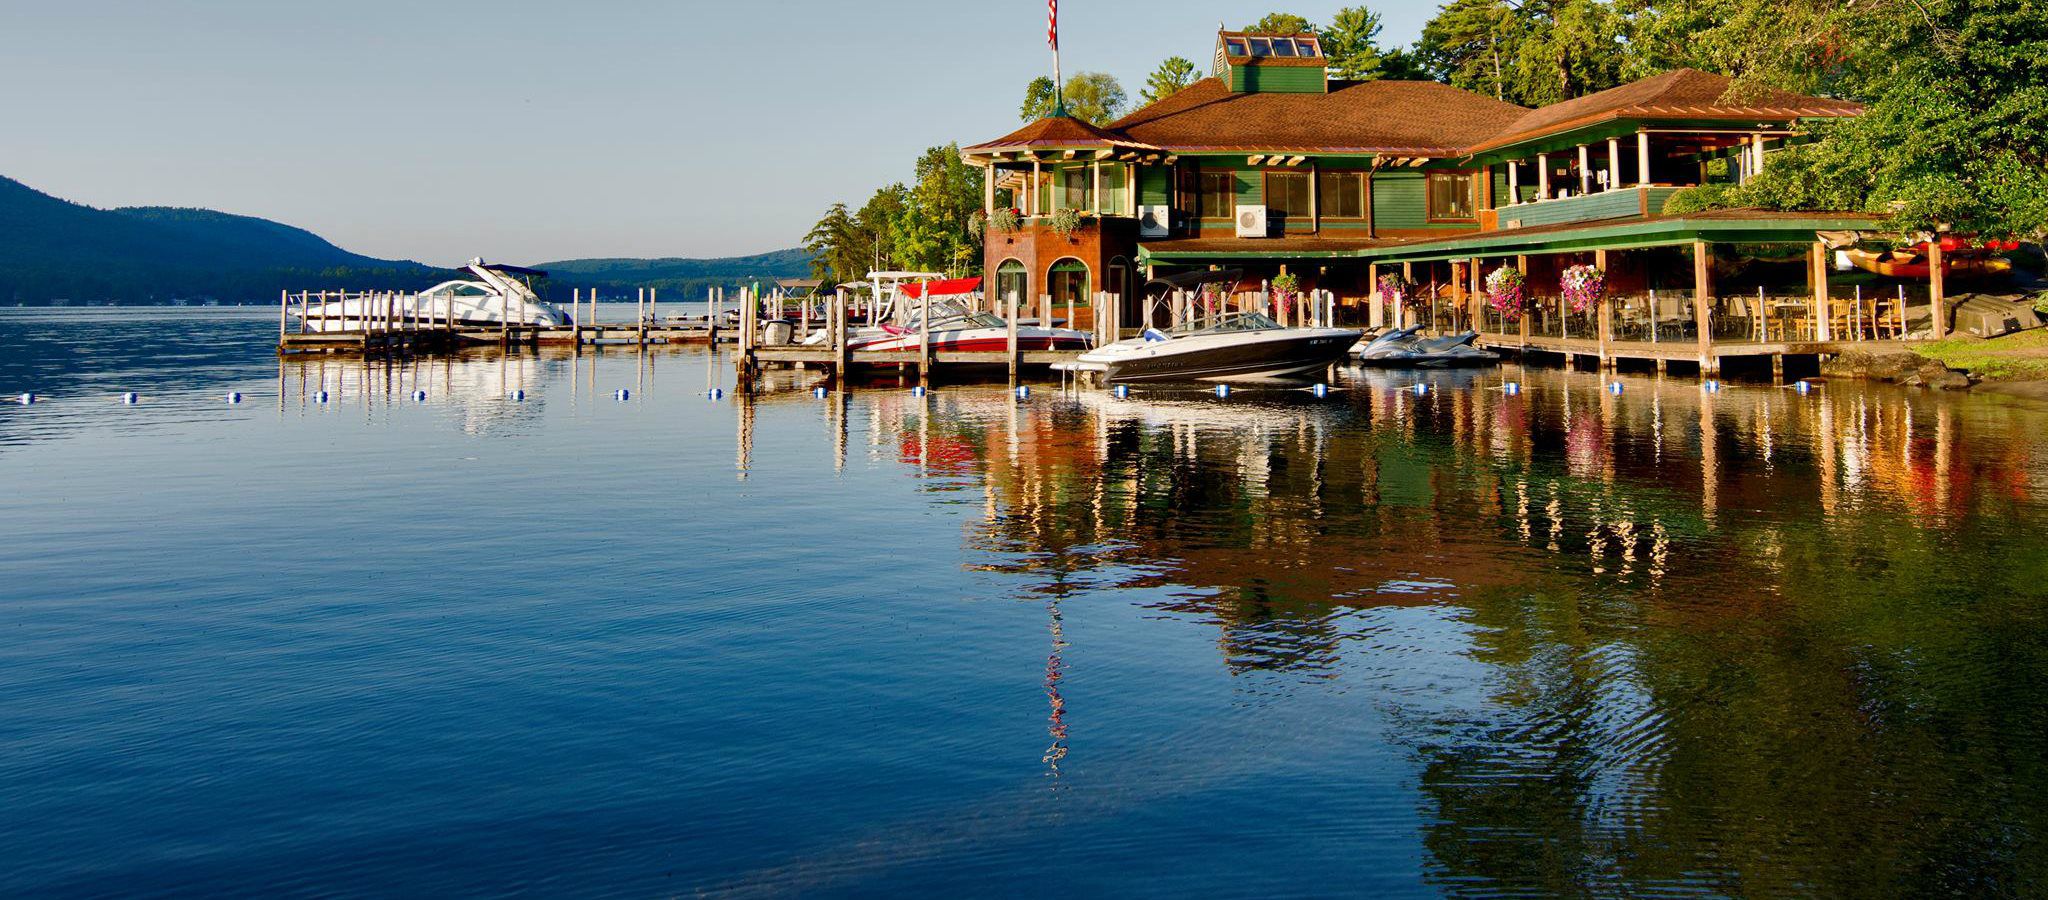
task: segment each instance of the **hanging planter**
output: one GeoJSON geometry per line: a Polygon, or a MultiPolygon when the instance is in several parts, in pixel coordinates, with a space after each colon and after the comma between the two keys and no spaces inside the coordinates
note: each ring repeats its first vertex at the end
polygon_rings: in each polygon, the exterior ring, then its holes
{"type": "Polygon", "coordinates": [[[1490,273],[1486,278],[1487,298],[1489,305],[1502,315],[1504,321],[1518,321],[1527,303],[1525,277],[1519,270],[1504,266],[1490,273]]]}
{"type": "Polygon", "coordinates": [[[1062,238],[1071,239],[1072,235],[1081,228],[1082,220],[1080,213],[1076,210],[1063,208],[1055,211],[1048,219],[1048,227],[1062,238]]]}
{"type": "Polygon", "coordinates": [[[1283,320],[1291,315],[1295,298],[1300,286],[1299,277],[1291,273],[1282,273],[1269,282],[1275,309],[1283,320]]]}
{"type": "Polygon", "coordinates": [[[1572,313],[1581,313],[1598,306],[1604,295],[1604,272],[1595,266],[1587,265],[1576,265],[1566,269],[1562,274],[1560,287],[1564,298],[1569,302],[1572,313]]]}
{"type": "Polygon", "coordinates": [[[1396,272],[1380,276],[1379,281],[1379,290],[1383,298],[1398,301],[1403,300],[1410,285],[1403,275],[1396,272]]]}
{"type": "Polygon", "coordinates": [[[1021,226],[1021,216],[1018,210],[1011,208],[997,209],[989,218],[988,227],[999,233],[1012,234],[1018,231],[1021,226]]]}

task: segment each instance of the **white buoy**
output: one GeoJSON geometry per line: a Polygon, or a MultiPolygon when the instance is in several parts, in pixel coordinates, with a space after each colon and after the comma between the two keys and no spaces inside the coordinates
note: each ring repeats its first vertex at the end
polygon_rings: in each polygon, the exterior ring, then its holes
{"type": "Polygon", "coordinates": [[[1217,384],[1214,389],[1215,396],[1221,398],[1225,398],[1229,396],[1231,392],[1231,387],[1227,384],[1217,384]]]}
{"type": "Polygon", "coordinates": [[[412,399],[417,402],[424,402],[427,398],[427,393],[423,390],[415,390],[412,394],[412,399]]]}
{"type": "Polygon", "coordinates": [[[818,387],[813,390],[813,396],[819,399],[823,399],[827,398],[829,393],[827,388],[823,387],[818,387]]]}
{"type": "Polygon", "coordinates": [[[1015,395],[1018,399],[1028,399],[1030,396],[1030,386],[1026,385],[1021,385],[1017,387],[1015,395]]]}
{"type": "Polygon", "coordinates": [[[526,396],[523,389],[516,389],[509,393],[509,399],[516,401],[523,401],[526,396]]]}
{"type": "Polygon", "coordinates": [[[911,392],[913,397],[923,397],[927,395],[928,391],[926,387],[922,386],[917,386],[912,388],[911,392]]]}
{"type": "Polygon", "coordinates": [[[1799,393],[1804,394],[1811,392],[1812,387],[1809,382],[1802,380],[1797,383],[1796,389],[1799,393]]]}
{"type": "Polygon", "coordinates": [[[1413,388],[1413,392],[1419,396],[1428,394],[1429,388],[1428,383],[1416,383],[1413,388]]]}
{"type": "Polygon", "coordinates": [[[1618,381],[1610,384],[1609,387],[1610,392],[1615,395],[1621,395],[1624,391],[1624,384],[1618,381]]]}
{"type": "Polygon", "coordinates": [[[232,405],[241,403],[243,399],[243,395],[238,392],[229,392],[225,398],[227,403],[232,405]]]}
{"type": "Polygon", "coordinates": [[[329,400],[329,393],[324,390],[320,390],[313,393],[313,398],[316,403],[327,403],[329,400]]]}
{"type": "Polygon", "coordinates": [[[1503,389],[1506,394],[1510,396],[1520,395],[1522,388],[1518,382],[1506,382],[1503,389]]]}
{"type": "MultiPolygon", "coordinates": [[[[725,395],[723,388],[713,388],[707,394],[708,399],[714,401],[722,400],[725,395]]],[[[624,392],[622,389],[621,394],[624,400],[624,392]]]]}
{"type": "Polygon", "coordinates": [[[1721,383],[1717,380],[1709,380],[1704,383],[1704,389],[1710,393],[1718,393],[1721,389],[1721,383]]]}
{"type": "Polygon", "coordinates": [[[126,392],[121,395],[120,402],[126,405],[133,405],[139,402],[139,395],[133,392],[126,392]]]}
{"type": "Polygon", "coordinates": [[[1312,387],[1311,391],[1313,395],[1319,398],[1327,397],[1330,389],[1327,384],[1319,383],[1312,387]]]}
{"type": "Polygon", "coordinates": [[[1122,385],[1120,384],[1113,387],[1113,395],[1120,399],[1125,399],[1129,397],[1130,390],[1128,385],[1122,385]]]}
{"type": "Polygon", "coordinates": [[[615,400],[623,402],[631,399],[630,391],[626,389],[620,389],[615,391],[614,396],[615,400]]]}
{"type": "Polygon", "coordinates": [[[36,403],[38,399],[34,393],[23,393],[18,396],[17,402],[24,406],[36,403]]]}

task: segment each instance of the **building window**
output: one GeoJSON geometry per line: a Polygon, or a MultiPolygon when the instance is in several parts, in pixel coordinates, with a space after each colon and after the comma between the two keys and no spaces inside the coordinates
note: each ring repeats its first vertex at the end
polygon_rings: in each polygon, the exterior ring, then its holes
{"type": "Polygon", "coordinates": [[[1013,258],[1002,263],[997,269],[995,298],[998,309],[1006,314],[1013,299],[1019,309],[1028,309],[1031,302],[1028,287],[1028,273],[1024,265],[1013,258]]]}
{"type": "Polygon", "coordinates": [[[1092,190],[1093,177],[1091,168],[1086,167],[1064,169],[1060,173],[1060,200],[1058,208],[1090,212],[1093,208],[1092,190]]]}
{"type": "Polygon", "coordinates": [[[1085,263],[1069,258],[1056,262],[1050,269],[1048,284],[1054,306],[1085,307],[1090,303],[1089,271],[1085,263]]]}
{"type": "Polygon", "coordinates": [[[1431,222],[1452,221],[1473,221],[1476,217],[1479,178],[1469,172],[1429,172],[1428,177],[1428,217],[1431,222]]]}
{"type": "Polygon", "coordinates": [[[1308,174],[1303,172],[1267,172],[1265,179],[1265,200],[1270,214],[1279,215],[1285,221],[1295,219],[1306,221],[1311,218],[1310,181],[1308,174]]]}
{"type": "Polygon", "coordinates": [[[1129,215],[1126,179],[1127,170],[1123,163],[1103,165],[1101,172],[1101,184],[1102,188],[1101,209],[1105,215],[1129,215]]]}
{"type": "Polygon", "coordinates": [[[1327,219],[1364,219],[1364,175],[1360,172],[1322,172],[1319,178],[1319,215],[1327,219]]]}
{"type": "Polygon", "coordinates": [[[1201,171],[1198,176],[1198,215],[1203,218],[1216,219],[1234,219],[1236,206],[1236,176],[1234,171],[1201,171]]]}

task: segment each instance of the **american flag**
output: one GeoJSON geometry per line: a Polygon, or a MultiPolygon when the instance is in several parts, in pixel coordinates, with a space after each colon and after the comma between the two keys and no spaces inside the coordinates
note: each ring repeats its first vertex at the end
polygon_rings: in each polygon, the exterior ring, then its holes
{"type": "Polygon", "coordinates": [[[1058,0],[1048,0],[1048,37],[1050,48],[1058,50],[1058,39],[1057,18],[1058,0]]]}

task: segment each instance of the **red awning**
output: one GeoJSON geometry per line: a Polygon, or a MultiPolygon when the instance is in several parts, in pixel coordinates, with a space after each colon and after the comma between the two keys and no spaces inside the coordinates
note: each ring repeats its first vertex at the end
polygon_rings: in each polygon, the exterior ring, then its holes
{"type": "MultiPolygon", "coordinates": [[[[980,289],[982,279],[978,277],[970,278],[943,280],[930,282],[933,297],[943,297],[967,295],[980,289]]],[[[921,298],[923,282],[909,282],[901,285],[900,290],[906,295],[912,298],[921,298]]]]}

